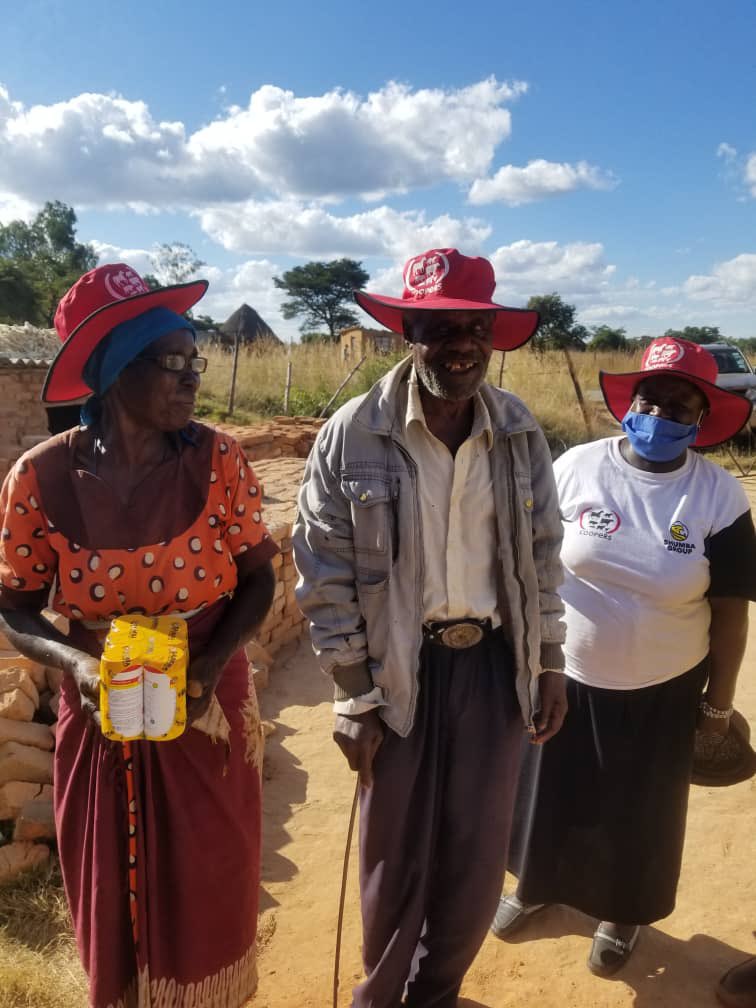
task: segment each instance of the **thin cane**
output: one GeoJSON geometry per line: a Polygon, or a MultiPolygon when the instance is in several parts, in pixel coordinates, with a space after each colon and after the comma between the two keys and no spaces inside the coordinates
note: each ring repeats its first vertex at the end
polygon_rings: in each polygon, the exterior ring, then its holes
{"type": "Polygon", "coordinates": [[[360,787],[360,780],[358,775],[355,786],[347,835],[346,847],[344,857],[337,926],[334,965],[333,994],[333,1008],[338,1008],[339,973],[341,942],[345,899],[349,860],[360,787]]]}

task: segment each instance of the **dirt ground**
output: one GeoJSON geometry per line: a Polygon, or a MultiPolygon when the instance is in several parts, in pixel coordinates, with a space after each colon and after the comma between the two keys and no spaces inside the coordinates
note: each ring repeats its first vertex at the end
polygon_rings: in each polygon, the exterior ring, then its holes
{"type": "MultiPolygon", "coordinates": [[[[591,976],[585,965],[595,921],[565,907],[551,907],[531,922],[508,944],[489,936],[463,984],[460,1008],[511,1008],[525,1004],[548,1008],[702,1008],[716,1004],[712,989],[723,970],[756,951],[756,779],[728,788],[692,788],[684,863],[675,913],[643,931],[632,960],[618,978],[605,981],[591,976]]],[[[254,1008],[323,1008],[332,1004],[334,948],[342,862],[355,779],[331,739],[329,684],[318,671],[306,640],[280,657],[262,700],[263,716],[276,722],[277,732],[267,740],[265,775],[264,852],[260,934],[259,986],[254,1008]]],[[[341,959],[339,1008],[349,1006],[351,987],[361,978],[360,933],[355,837],[350,864],[341,959]]],[[[741,672],[736,703],[756,731],[756,606],[752,606],[748,652],[741,672]]],[[[752,504],[756,505],[756,478],[746,480],[752,504]]]]}

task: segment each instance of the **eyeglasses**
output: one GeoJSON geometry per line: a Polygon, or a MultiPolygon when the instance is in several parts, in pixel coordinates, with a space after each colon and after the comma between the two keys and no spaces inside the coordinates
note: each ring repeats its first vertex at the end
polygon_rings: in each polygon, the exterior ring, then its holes
{"type": "Polygon", "coordinates": [[[182,372],[188,369],[196,374],[201,374],[206,371],[208,362],[207,358],[199,356],[189,356],[179,353],[173,353],[154,357],[140,356],[136,360],[144,360],[152,362],[158,365],[162,369],[173,372],[182,372]]]}
{"type": "Polygon", "coordinates": [[[649,413],[655,408],[659,410],[663,416],[681,423],[690,423],[694,422],[699,425],[708,411],[705,407],[699,410],[696,418],[696,406],[680,400],[673,395],[668,396],[647,392],[643,394],[636,392],[633,398],[633,402],[639,413],[649,413]]]}

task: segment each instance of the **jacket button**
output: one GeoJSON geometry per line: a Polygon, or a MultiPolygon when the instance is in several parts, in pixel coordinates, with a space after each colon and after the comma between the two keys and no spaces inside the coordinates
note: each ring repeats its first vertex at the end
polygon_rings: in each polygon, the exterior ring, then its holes
{"type": "Polygon", "coordinates": [[[525,507],[525,508],[529,510],[533,508],[533,502],[532,498],[527,498],[524,503],[525,507]]]}
{"type": "Polygon", "coordinates": [[[369,495],[367,492],[362,492],[359,496],[359,501],[364,502],[368,499],[369,495]]]}

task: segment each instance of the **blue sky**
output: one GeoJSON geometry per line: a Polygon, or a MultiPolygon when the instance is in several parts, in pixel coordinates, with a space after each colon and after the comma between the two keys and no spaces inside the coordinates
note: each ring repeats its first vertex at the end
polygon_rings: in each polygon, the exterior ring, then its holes
{"type": "Polygon", "coordinates": [[[204,309],[221,320],[247,300],[284,339],[296,334],[296,323],[282,321],[271,277],[297,263],[346,255],[363,261],[373,290],[399,295],[401,264],[412,254],[448,244],[493,259],[500,300],[520,306],[532,295],[555,291],[576,307],[584,325],[622,325],[634,336],[692,324],[717,325],[730,337],[756,336],[756,6],[750,0],[646,2],[412,3],[177,3],[84,4],[74,0],[27,0],[4,16],[0,63],[0,221],[33,214],[46,199],[61,199],[77,208],[80,238],[94,242],[103,262],[124,259],[144,272],[148,269],[156,242],[187,241],[204,261],[211,286],[204,309]]]}

